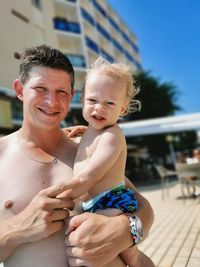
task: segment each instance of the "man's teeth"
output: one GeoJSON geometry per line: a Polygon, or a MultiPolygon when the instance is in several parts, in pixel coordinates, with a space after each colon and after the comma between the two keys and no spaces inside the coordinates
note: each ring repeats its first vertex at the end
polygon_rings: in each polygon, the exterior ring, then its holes
{"type": "Polygon", "coordinates": [[[43,112],[49,115],[54,115],[58,113],[59,112],[53,111],[55,112],[44,110],[42,110],[43,112]]]}

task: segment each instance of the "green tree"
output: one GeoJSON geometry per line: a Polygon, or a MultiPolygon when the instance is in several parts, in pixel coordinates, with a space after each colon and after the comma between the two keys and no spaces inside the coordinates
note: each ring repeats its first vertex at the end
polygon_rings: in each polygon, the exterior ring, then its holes
{"type": "Polygon", "coordinates": [[[135,120],[152,118],[163,117],[175,114],[176,111],[180,111],[181,107],[177,104],[178,98],[179,93],[176,86],[171,82],[164,83],[160,83],[160,81],[154,77],[150,75],[150,72],[141,71],[134,76],[135,80],[136,86],[140,88],[140,91],[137,97],[142,103],[141,111],[139,112],[129,114],[126,119],[130,121],[131,120],[135,120]]]}

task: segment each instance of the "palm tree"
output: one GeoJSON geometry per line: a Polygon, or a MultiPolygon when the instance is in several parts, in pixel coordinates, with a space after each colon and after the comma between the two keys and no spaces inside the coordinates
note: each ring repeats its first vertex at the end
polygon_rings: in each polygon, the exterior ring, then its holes
{"type": "Polygon", "coordinates": [[[175,85],[171,82],[164,83],[160,83],[159,80],[152,76],[151,76],[149,72],[141,71],[134,76],[136,86],[140,88],[140,91],[137,97],[142,103],[142,107],[140,112],[134,113],[129,114],[126,118],[126,120],[135,120],[153,118],[162,117],[172,115],[177,111],[181,111],[181,107],[177,103],[179,93],[175,85]]]}

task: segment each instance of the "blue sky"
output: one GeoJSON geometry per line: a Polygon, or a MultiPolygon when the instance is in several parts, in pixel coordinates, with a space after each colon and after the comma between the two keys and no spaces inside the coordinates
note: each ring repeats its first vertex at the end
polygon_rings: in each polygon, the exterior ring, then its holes
{"type": "Polygon", "coordinates": [[[173,82],[176,86],[179,92],[178,103],[183,109],[179,114],[193,113],[200,112],[200,14],[200,0],[156,0],[152,1],[148,0],[108,0],[108,2],[115,11],[119,14],[123,21],[127,24],[137,37],[140,51],[141,61],[144,70],[148,70],[151,74],[162,82],[173,82]]]}

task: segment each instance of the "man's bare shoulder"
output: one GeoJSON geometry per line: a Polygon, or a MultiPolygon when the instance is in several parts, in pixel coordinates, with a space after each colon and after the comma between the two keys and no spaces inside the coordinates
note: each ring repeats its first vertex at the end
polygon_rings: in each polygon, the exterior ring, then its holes
{"type": "Polygon", "coordinates": [[[65,149],[65,151],[69,152],[67,153],[70,154],[68,153],[76,154],[79,144],[79,140],[78,142],[75,138],[69,138],[65,132],[64,131],[64,136],[63,145],[65,149]]]}
{"type": "Polygon", "coordinates": [[[10,143],[15,142],[16,142],[16,140],[17,132],[13,132],[15,133],[12,133],[8,135],[6,135],[0,138],[0,152],[10,144],[10,143]]]}

